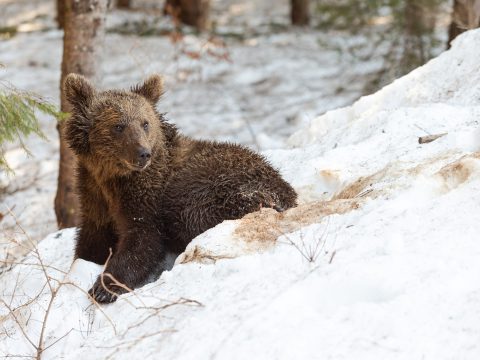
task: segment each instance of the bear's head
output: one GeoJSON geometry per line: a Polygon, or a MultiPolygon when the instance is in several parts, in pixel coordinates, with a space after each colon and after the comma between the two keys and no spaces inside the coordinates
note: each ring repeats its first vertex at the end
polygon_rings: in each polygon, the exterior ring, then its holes
{"type": "Polygon", "coordinates": [[[144,83],[133,87],[128,91],[119,90],[97,91],[87,79],[80,75],[70,73],[64,80],[64,94],[66,99],[71,106],[71,115],[65,125],[65,137],[71,149],[80,157],[98,164],[103,164],[120,173],[143,170],[151,163],[151,159],[159,145],[164,141],[163,121],[154,108],[163,93],[163,82],[161,76],[157,75],[150,76],[144,83]]]}

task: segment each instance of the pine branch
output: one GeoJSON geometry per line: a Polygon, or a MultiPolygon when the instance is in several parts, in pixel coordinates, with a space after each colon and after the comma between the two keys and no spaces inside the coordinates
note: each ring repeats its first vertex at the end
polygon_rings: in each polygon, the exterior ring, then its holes
{"type": "Polygon", "coordinates": [[[29,154],[31,154],[25,144],[25,139],[32,134],[46,140],[46,138],[41,129],[37,117],[38,112],[52,116],[59,120],[65,119],[65,115],[57,110],[56,106],[47,102],[38,96],[33,94],[20,92],[12,89],[7,91],[0,91],[0,169],[8,172],[13,173],[6,160],[3,145],[7,142],[14,142],[18,141],[24,150],[29,154]]]}

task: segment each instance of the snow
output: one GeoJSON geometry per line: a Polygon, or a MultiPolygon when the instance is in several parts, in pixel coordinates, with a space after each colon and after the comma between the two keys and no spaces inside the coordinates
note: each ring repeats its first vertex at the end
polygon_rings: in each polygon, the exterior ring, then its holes
{"type": "MultiPolygon", "coordinates": [[[[235,221],[226,221],[194,239],[170,271],[164,272],[159,280],[120,297],[116,303],[100,307],[90,304],[85,293],[102,270],[101,266],[78,260],[72,264],[73,228],[52,234],[38,244],[38,250],[1,275],[0,319],[2,326],[0,354],[35,356],[35,348],[26,338],[37,344],[44,323],[43,359],[69,358],[114,359],[149,358],[186,359],[480,359],[480,311],[480,257],[478,195],[480,191],[480,115],[480,30],[467,32],[454,42],[452,49],[374,94],[362,98],[351,106],[334,110],[314,119],[288,139],[290,148],[265,151],[266,155],[300,193],[301,205],[282,214],[266,209],[235,221]],[[418,144],[419,135],[448,133],[429,144],[418,144]],[[46,273],[54,289],[60,287],[45,320],[51,292],[46,283],[46,273]],[[46,267],[36,266],[41,258],[46,267]]],[[[236,82],[236,86],[258,81],[258,73],[253,70],[236,82]]]]}
{"type": "MultiPolygon", "coordinates": [[[[314,119],[317,113],[348,104],[360,95],[364,85],[357,75],[378,70],[378,61],[355,67],[318,44],[324,40],[317,31],[296,33],[250,34],[243,42],[226,44],[233,64],[203,55],[199,61],[178,55],[167,37],[143,38],[113,34],[107,35],[104,87],[129,86],[150,72],[165,72],[168,91],[161,106],[184,131],[195,136],[237,141],[264,149],[285,147],[284,142],[294,130],[304,127],[288,140],[291,148],[264,152],[300,193],[301,206],[281,216],[267,210],[224,223],[196,238],[170,271],[163,274],[160,280],[121,298],[117,303],[99,308],[90,304],[85,293],[103,268],[81,260],[72,263],[73,229],[53,234],[37,245],[54,289],[62,282],[45,324],[43,358],[123,358],[132,357],[175,358],[318,358],[479,359],[478,261],[476,196],[478,192],[479,148],[479,33],[471,32],[457,40],[454,49],[383,90],[350,106],[314,119]],[[417,138],[427,134],[449,133],[431,144],[418,145],[417,138]]],[[[1,225],[13,229],[11,235],[22,239],[18,247],[24,254],[35,246],[37,238],[55,228],[51,204],[55,187],[58,147],[53,121],[42,117],[42,125],[51,141],[47,144],[33,138],[27,142],[36,157],[27,159],[15,146],[6,154],[18,175],[13,179],[2,179],[12,191],[3,201],[14,210],[32,238],[19,233],[8,215],[1,225]],[[39,172],[30,187],[31,172],[39,172]]],[[[21,263],[3,271],[1,278],[0,355],[31,355],[36,353],[16,322],[37,345],[50,295],[37,253],[30,253],[21,263]]],[[[38,13],[52,13],[52,4],[22,15],[48,24],[45,32],[22,33],[0,44],[3,68],[0,77],[23,89],[34,90],[54,101],[58,98],[59,61],[61,53],[61,33],[53,28],[52,16],[42,20],[38,13]]],[[[235,5],[233,17],[220,20],[219,32],[244,31],[242,14],[251,4],[235,5]]],[[[267,0],[265,8],[248,17],[252,28],[267,27],[262,21],[272,9],[267,0]]],[[[188,50],[201,51],[207,40],[188,35],[184,40],[188,50]]],[[[125,20],[119,13],[109,18],[112,27],[125,20]]],[[[278,11],[286,6],[283,1],[272,18],[283,21],[278,11]]]]}

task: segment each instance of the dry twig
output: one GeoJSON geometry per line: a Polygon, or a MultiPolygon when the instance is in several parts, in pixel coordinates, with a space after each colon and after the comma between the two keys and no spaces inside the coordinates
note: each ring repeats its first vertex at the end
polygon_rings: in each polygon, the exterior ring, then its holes
{"type": "Polygon", "coordinates": [[[420,144],[424,144],[432,142],[448,134],[446,133],[440,133],[442,134],[430,135],[422,136],[418,138],[419,145],[420,144]]]}

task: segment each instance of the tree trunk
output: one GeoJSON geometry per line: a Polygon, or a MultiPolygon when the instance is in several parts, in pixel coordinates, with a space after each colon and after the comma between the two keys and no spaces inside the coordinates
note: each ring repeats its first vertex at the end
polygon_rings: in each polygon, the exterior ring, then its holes
{"type": "Polygon", "coordinates": [[[57,0],[56,3],[57,9],[57,14],[56,18],[58,29],[63,29],[64,27],[65,6],[65,0],[57,0]]]}
{"type": "Polygon", "coordinates": [[[433,43],[433,35],[436,23],[436,18],[435,14],[437,13],[435,4],[428,6],[422,4],[415,0],[407,0],[405,3],[404,12],[405,24],[404,35],[403,52],[399,68],[400,72],[398,75],[402,75],[424,64],[431,58],[433,43]]]}
{"type": "Polygon", "coordinates": [[[449,29],[449,37],[448,41],[447,48],[449,48],[452,40],[462,33],[470,29],[480,27],[480,0],[455,0],[453,5],[452,20],[449,29]]]}
{"type": "Polygon", "coordinates": [[[309,24],[310,18],[310,0],[291,0],[291,21],[293,25],[301,26],[305,26],[309,24]]]}
{"type": "Polygon", "coordinates": [[[130,9],[131,7],[131,0],[117,0],[117,8],[124,9],[130,9]]]}
{"type": "MultiPolygon", "coordinates": [[[[99,67],[99,57],[103,43],[105,30],[104,26],[108,0],[65,0],[64,42],[60,88],[61,92],[61,111],[69,112],[70,108],[64,96],[63,85],[64,78],[70,73],[76,73],[81,74],[94,81],[99,77],[98,71],[99,67]]],[[[76,226],[79,220],[78,205],[78,199],[75,193],[74,179],[75,169],[75,156],[65,142],[63,134],[64,122],[60,122],[58,126],[60,141],[60,155],[58,185],[55,201],[55,209],[58,227],[62,228],[76,226]]]]}
{"type": "Polygon", "coordinates": [[[210,0],[167,0],[165,4],[164,13],[171,15],[175,19],[187,25],[194,26],[200,31],[207,29],[208,25],[208,18],[210,7],[210,0]]]}

